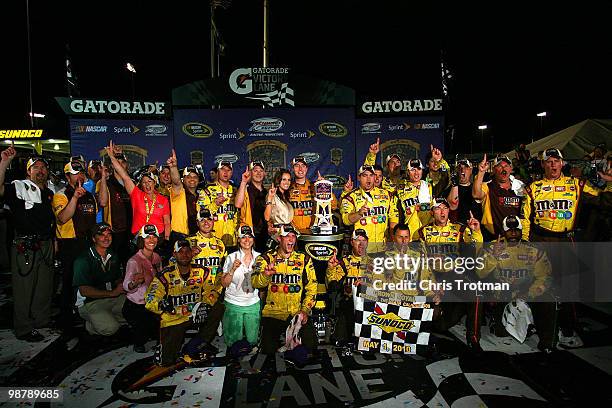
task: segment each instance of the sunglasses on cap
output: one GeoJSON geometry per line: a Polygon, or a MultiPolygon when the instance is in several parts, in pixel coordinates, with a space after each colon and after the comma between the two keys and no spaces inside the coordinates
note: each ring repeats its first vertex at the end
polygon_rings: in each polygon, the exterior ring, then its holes
{"type": "Polygon", "coordinates": [[[254,238],[254,234],[252,228],[248,225],[244,225],[239,228],[238,235],[239,238],[242,238],[246,236],[250,236],[250,237],[254,238]]]}
{"type": "Polygon", "coordinates": [[[414,169],[422,169],[423,167],[423,165],[420,159],[413,159],[408,162],[408,166],[407,166],[409,170],[414,169]]]}
{"type": "Polygon", "coordinates": [[[187,248],[191,249],[191,245],[190,245],[189,241],[182,239],[184,240],[177,240],[174,245],[174,252],[177,253],[183,248],[187,248]]]}
{"type": "Polygon", "coordinates": [[[199,221],[206,220],[204,219],[212,220],[213,218],[213,216],[209,209],[205,208],[201,208],[197,216],[197,220],[199,221]]]}
{"type": "Polygon", "coordinates": [[[461,159],[456,162],[456,166],[460,166],[459,165],[468,167],[472,167],[472,163],[467,159],[461,159]]]}
{"type": "Polygon", "coordinates": [[[559,149],[554,148],[552,149],[548,149],[543,152],[543,154],[542,158],[545,162],[548,158],[553,157],[560,159],[563,159],[563,155],[561,153],[559,149]]]}
{"type": "Polygon", "coordinates": [[[363,237],[367,240],[369,240],[368,236],[365,230],[363,229],[356,229],[353,231],[352,238],[354,240],[358,239],[359,236],[363,237]]]}
{"type": "Polygon", "coordinates": [[[510,165],[512,164],[512,161],[506,156],[496,156],[493,162],[493,167],[494,167],[502,163],[503,162],[505,162],[510,165]]]}
{"type": "Polygon", "coordinates": [[[450,209],[450,206],[447,200],[443,198],[435,198],[432,204],[432,208],[436,208],[442,206],[440,205],[445,205],[446,207],[450,209]]]}
{"type": "Polygon", "coordinates": [[[220,161],[218,164],[217,169],[221,169],[223,166],[230,167],[228,168],[233,169],[233,166],[231,162],[227,161],[220,161]]]}
{"type": "Polygon", "coordinates": [[[49,167],[49,163],[48,160],[41,156],[34,156],[30,157],[26,165],[26,170],[29,170],[37,161],[41,161],[48,167],[49,167]]]}
{"type": "Polygon", "coordinates": [[[298,231],[290,224],[282,224],[279,230],[279,235],[284,237],[288,235],[290,234],[288,233],[293,233],[297,236],[299,236],[300,235],[298,231]]]}
{"type": "Polygon", "coordinates": [[[139,236],[143,238],[147,238],[148,236],[153,235],[157,237],[159,237],[159,232],[156,226],[151,224],[147,224],[142,227],[139,232],[139,236]]]}
{"type": "Polygon", "coordinates": [[[396,158],[401,164],[401,158],[396,154],[391,154],[386,157],[385,163],[388,163],[391,159],[396,158]]]}
{"type": "Polygon", "coordinates": [[[112,229],[112,228],[109,224],[105,223],[100,223],[93,227],[93,235],[100,235],[106,232],[106,231],[113,232],[112,229]]]}
{"type": "Polygon", "coordinates": [[[364,165],[359,168],[359,170],[358,174],[360,175],[367,171],[372,172],[370,173],[374,174],[374,167],[369,165],[364,165]]]}
{"type": "Polygon", "coordinates": [[[85,170],[82,163],[74,161],[67,163],[64,167],[64,173],[67,174],[71,174],[75,175],[81,172],[84,172],[85,170]]]}
{"type": "Polygon", "coordinates": [[[158,179],[156,175],[152,172],[149,171],[141,173],[138,177],[138,183],[140,183],[144,177],[147,177],[154,181],[155,184],[158,184],[158,179]]]}
{"type": "Polygon", "coordinates": [[[294,158],[291,163],[292,165],[293,166],[299,163],[307,164],[305,158],[302,156],[298,156],[294,158]]]}
{"type": "Polygon", "coordinates": [[[249,164],[249,170],[253,170],[255,166],[258,166],[261,167],[264,171],[265,169],[264,165],[262,161],[254,161],[249,164]]]}
{"type": "Polygon", "coordinates": [[[194,167],[188,167],[184,168],[184,169],[182,173],[183,178],[191,173],[193,173],[196,174],[199,178],[199,174],[196,168],[194,167]]]}

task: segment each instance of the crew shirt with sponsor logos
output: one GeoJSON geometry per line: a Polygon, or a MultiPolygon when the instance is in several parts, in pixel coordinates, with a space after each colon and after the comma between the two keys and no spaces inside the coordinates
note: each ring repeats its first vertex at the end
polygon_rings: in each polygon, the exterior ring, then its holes
{"type": "Polygon", "coordinates": [[[482,184],[482,191],[484,196],[482,200],[483,217],[481,223],[491,234],[498,236],[503,234],[502,224],[505,217],[510,216],[519,216],[521,208],[521,196],[517,195],[513,188],[505,189],[499,186],[494,180],[482,184]]]}
{"type": "Polygon", "coordinates": [[[336,283],[342,282],[343,286],[342,291],[345,297],[349,297],[352,296],[352,287],[359,278],[365,276],[368,263],[373,261],[366,256],[357,256],[353,254],[349,254],[342,257],[339,261],[338,265],[332,267],[328,264],[326,272],[326,284],[328,288],[336,283]]]}
{"type": "MultiPolygon", "coordinates": [[[[87,192],[83,196],[78,199],[76,208],[73,217],[63,224],[56,223],[56,237],[59,239],[70,239],[75,238],[86,239],[89,231],[96,225],[97,208],[97,201],[91,193],[87,192]]],[[[70,185],[53,195],[52,203],[53,211],[57,219],[58,214],[66,207],[73,196],[75,191],[70,185]]]]}
{"type": "Polygon", "coordinates": [[[413,240],[418,240],[418,231],[421,227],[430,223],[432,219],[432,215],[430,209],[433,198],[431,184],[421,179],[418,186],[411,183],[407,183],[399,187],[396,192],[400,215],[400,219],[404,219],[409,228],[413,240]]]}
{"type": "Polygon", "coordinates": [[[464,249],[460,243],[483,243],[483,237],[481,231],[473,231],[462,224],[447,222],[446,226],[437,226],[433,223],[423,227],[418,230],[420,240],[423,244],[423,251],[429,258],[439,257],[443,257],[443,262],[437,264],[433,263],[430,267],[435,272],[449,272],[453,270],[454,262],[446,262],[451,259],[456,259],[464,254],[464,249]]]}
{"type": "Polygon", "coordinates": [[[268,251],[256,258],[255,264],[252,275],[252,287],[257,288],[267,288],[266,303],[262,311],[262,316],[277,319],[284,321],[300,312],[310,314],[317,292],[317,280],[315,271],[312,261],[309,256],[300,252],[293,251],[288,258],[283,258],[276,249],[268,251]],[[273,262],[275,266],[275,273],[267,277],[264,272],[267,266],[273,262]]]}
{"type": "Polygon", "coordinates": [[[207,186],[199,192],[197,207],[198,214],[201,207],[208,208],[214,216],[214,235],[223,241],[225,247],[232,247],[237,245],[237,239],[236,232],[239,221],[239,213],[235,205],[236,188],[231,184],[226,188],[217,182],[207,186]],[[223,201],[221,205],[217,205],[215,201],[218,197],[223,197],[223,201]]]}
{"type": "Polygon", "coordinates": [[[528,240],[533,226],[538,227],[547,231],[560,233],[573,231],[582,192],[596,196],[599,195],[599,191],[588,183],[573,177],[562,176],[555,180],[545,179],[533,182],[525,189],[526,193],[523,202],[521,214],[523,240],[528,240]]]}
{"type": "Polygon", "coordinates": [[[198,303],[205,301],[204,296],[204,286],[209,274],[206,269],[192,265],[189,274],[185,277],[181,276],[177,264],[172,264],[165,268],[154,278],[149,286],[145,295],[145,307],[152,312],[161,315],[161,328],[173,326],[189,321],[194,307],[198,303]],[[159,309],[159,302],[166,298],[174,307],[174,313],[164,312],[159,309]]]}
{"type": "Polygon", "coordinates": [[[198,231],[196,234],[186,238],[190,243],[192,248],[198,248],[199,252],[193,258],[192,263],[209,271],[206,280],[204,301],[212,306],[216,302],[222,290],[221,279],[223,266],[223,262],[227,255],[223,242],[218,238],[214,236],[208,238],[198,231]]]}
{"type": "Polygon", "coordinates": [[[396,224],[399,221],[396,198],[391,196],[389,192],[385,189],[374,187],[368,193],[361,188],[355,189],[344,198],[341,205],[341,209],[342,219],[345,225],[351,225],[349,218],[350,214],[356,212],[365,205],[368,209],[368,212],[354,224],[356,228],[363,228],[366,232],[369,238],[368,253],[383,251],[386,240],[386,233],[390,225],[396,224]]]}

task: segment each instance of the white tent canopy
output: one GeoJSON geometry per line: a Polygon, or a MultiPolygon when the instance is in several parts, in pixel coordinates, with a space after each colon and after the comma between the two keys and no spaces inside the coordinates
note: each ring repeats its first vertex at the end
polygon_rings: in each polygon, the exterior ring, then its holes
{"type": "MultiPolygon", "coordinates": [[[[562,153],[565,159],[572,160],[585,158],[584,156],[591,153],[597,144],[606,143],[606,151],[612,147],[612,120],[587,119],[572,126],[533,142],[525,146],[529,151],[531,156],[537,156],[539,152],[551,148],[558,148],[562,153]]],[[[515,151],[507,153],[508,158],[515,158],[515,151]]]]}

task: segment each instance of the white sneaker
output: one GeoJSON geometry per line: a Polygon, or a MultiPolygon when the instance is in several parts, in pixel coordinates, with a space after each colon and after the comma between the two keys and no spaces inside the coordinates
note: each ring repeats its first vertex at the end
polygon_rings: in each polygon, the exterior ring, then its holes
{"type": "Polygon", "coordinates": [[[558,348],[562,348],[567,349],[582,347],[584,344],[582,340],[576,332],[574,331],[572,335],[567,337],[563,335],[561,330],[559,330],[559,335],[558,348]]]}

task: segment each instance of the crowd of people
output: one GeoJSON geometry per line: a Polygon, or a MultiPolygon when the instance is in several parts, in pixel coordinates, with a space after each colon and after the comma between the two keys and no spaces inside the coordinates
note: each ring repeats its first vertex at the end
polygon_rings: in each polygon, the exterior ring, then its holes
{"type": "MultiPolygon", "coordinates": [[[[134,352],[145,353],[147,339],[159,340],[154,352],[160,365],[175,364],[189,328],[198,327],[198,349],[215,354],[212,343],[222,322],[224,340],[231,351],[274,353],[281,349],[289,356],[313,355],[317,340],[311,316],[317,297],[318,279],[312,259],[297,248],[299,234],[309,233],[315,219],[314,184],[307,179],[308,163],[301,155],[292,159],[290,169],[275,169],[272,187],[264,186],[266,163],[252,161],[243,172],[237,186],[233,181],[234,164],[221,160],[210,173],[216,178],[207,182],[198,168],[189,166],[179,169],[174,151],[162,166],[144,166],[131,173],[122,149],[110,141],[103,160],[86,161],[82,156],[71,157],[64,167],[65,181],[49,178],[49,164],[43,156],[32,156],[26,163],[26,178],[5,184],[6,171],[17,153],[12,146],[2,151],[0,165],[0,197],[10,210],[15,224],[15,238],[11,246],[11,264],[14,305],[14,332],[18,339],[34,342],[44,339],[38,329],[52,325],[52,297],[56,290],[53,262],[59,259],[62,271],[60,312],[53,323],[65,331],[73,330],[75,321],[82,319],[90,336],[113,336],[125,324],[131,328],[134,352]],[[294,333],[286,343],[279,341],[283,333],[294,333]]],[[[580,346],[572,303],[564,303],[558,311],[550,291],[555,262],[536,251],[537,265],[512,252],[529,241],[564,242],[575,240],[610,240],[610,200],[612,176],[612,157],[605,158],[606,149],[600,145],[589,159],[596,169],[567,165],[559,149],[547,149],[535,160],[520,146],[514,160],[501,155],[474,165],[468,158],[457,158],[451,167],[439,149],[431,146],[424,164],[417,158],[404,163],[398,155],[389,154],[379,166],[380,141],[374,142],[356,176],[357,187],[350,176],[339,198],[333,197],[332,207],[349,243],[349,253],[332,255],[324,272],[327,293],[333,299],[334,343],[352,342],[353,310],[352,287],[366,277],[371,258],[391,252],[409,252],[408,242],[422,243],[421,251],[435,252],[436,245],[447,255],[455,250],[451,244],[492,242],[482,249],[486,263],[479,277],[499,275],[501,270],[528,270],[520,278],[525,299],[538,299],[542,306],[535,311],[541,350],[552,351],[558,342],[568,347],[580,346]],[[561,330],[549,325],[551,315],[559,314],[561,330]],[[599,211],[577,211],[588,206],[599,211]],[[554,204],[562,197],[565,207],[554,204]]],[[[438,330],[446,330],[466,315],[467,344],[478,353],[484,306],[478,298],[446,303],[444,290],[411,292],[425,296],[434,307],[434,323],[438,330]]],[[[501,323],[499,306],[493,314],[496,335],[507,335],[501,323]]],[[[451,271],[435,270],[428,272],[434,280],[451,271]]],[[[402,274],[383,279],[404,278],[402,274]]]]}

